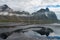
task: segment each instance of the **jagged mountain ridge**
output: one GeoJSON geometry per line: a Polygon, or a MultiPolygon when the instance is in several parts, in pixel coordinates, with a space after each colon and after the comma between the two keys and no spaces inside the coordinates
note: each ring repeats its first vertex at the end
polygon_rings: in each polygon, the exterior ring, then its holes
{"type": "MultiPolygon", "coordinates": [[[[6,5],[0,6],[0,12],[10,12],[10,13],[15,14],[13,16],[25,14],[29,15],[25,17],[26,16],[22,17],[24,16],[21,17],[25,19],[26,18],[29,19],[30,18],[31,19],[40,20],[44,19],[42,20],[46,19],[50,19],[57,20],[57,16],[56,16],[55,12],[49,10],[49,8],[43,9],[41,9],[36,12],[32,13],[33,16],[29,16],[31,15],[27,12],[23,11],[24,12],[16,11],[12,11],[14,10],[9,7],[7,6],[9,5],[4,4],[6,5]],[[27,17],[28,17],[28,18],[27,18],[27,17]]],[[[13,18],[18,18],[19,20],[20,17],[15,17],[13,18]]],[[[4,15],[6,16],[7,19],[8,17],[8,15],[4,15]]],[[[5,16],[4,18],[2,15],[1,19],[3,17],[4,20],[5,16]]],[[[9,13],[8,13],[8,14],[9,14],[9,13]]]]}
{"type": "Polygon", "coordinates": [[[13,11],[13,9],[11,9],[8,5],[4,4],[5,5],[0,6],[0,12],[8,11],[7,12],[13,11]]]}
{"type": "MultiPolygon", "coordinates": [[[[20,11],[16,11],[11,8],[8,5],[4,4],[4,5],[0,6],[0,12],[2,12],[2,13],[4,15],[5,13],[7,13],[7,15],[9,15],[10,16],[10,13],[11,15],[15,15],[15,16],[23,15],[26,14],[26,15],[29,15],[29,13],[28,12],[22,11],[21,13],[20,11]]],[[[0,14],[1,14],[1,13],[0,14]]]]}
{"type": "Polygon", "coordinates": [[[55,12],[49,10],[49,8],[45,8],[47,9],[41,9],[36,12],[32,13],[32,16],[33,14],[35,18],[38,19],[52,19],[57,20],[57,16],[56,16],[55,12]]]}

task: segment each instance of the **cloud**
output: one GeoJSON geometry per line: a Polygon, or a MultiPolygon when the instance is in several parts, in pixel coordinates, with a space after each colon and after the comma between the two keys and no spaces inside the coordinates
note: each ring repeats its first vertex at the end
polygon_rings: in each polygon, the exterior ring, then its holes
{"type": "Polygon", "coordinates": [[[42,8],[37,6],[44,6],[44,7],[48,5],[55,5],[60,4],[60,0],[0,0],[0,4],[5,4],[9,5],[12,9],[17,10],[24,10],[29,12],[33,12],[37,10],[39,9],[37,8],[42,8]]]}
{"type": "Polygon", "coordinates": [[[28,0],[30,1],[25,1],[17,2],[19,1],[14,2],[14,1],[10,3],[8,1],[7,3],[11,8],[15,9],[16,7],[16,10],[22,10],[29,11],[33,11],[33,8],[32,10],[33,6],[37,5],[36,6],[40,5],[40,2],[35,0],[28,0]]]}

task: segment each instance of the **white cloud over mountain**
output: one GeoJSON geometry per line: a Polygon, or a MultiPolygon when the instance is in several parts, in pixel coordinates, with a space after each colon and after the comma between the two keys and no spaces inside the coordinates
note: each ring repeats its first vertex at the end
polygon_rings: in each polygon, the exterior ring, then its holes
{"type": "Polygon", "coordinates": [[[44,8],[46,4],[46,6],[49,5],[57,5],[58,4],[59,5],[60,4],[60,0],[0,0],[0,4],[7,4],[12,8],[15,10],[23,10],[33,12],[31,11],[38,10],[33,7],[44,6],[44,8]]]}
{"type": "MultiPolygon", "coordinates": [[[[51,7],[48,8],[51,10],[57,12],[57,10],[60,11],[60,7],[57,6],[57,7],[51,6],[53,5],[60,5],[60,0],[0,0],[0,5],[6,4],[10,7],[15,10],[21,10],[19,11],[24,10],[29,12],[33,12],[39,10],[40,8],[44,8],[48,6],[49,4],[51,7]]],[[[58,15],[60,13],[55,13],[59,16],[60,16],[60,15],[58,15]]]]}

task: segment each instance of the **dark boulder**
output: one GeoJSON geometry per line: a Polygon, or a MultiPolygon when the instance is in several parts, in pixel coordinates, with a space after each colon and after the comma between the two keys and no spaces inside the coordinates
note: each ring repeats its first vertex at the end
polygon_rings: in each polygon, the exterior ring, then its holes
{"type": "Polygon", "coordinates": [[[42,35],[50,36],[49,35],[49,34],[55,32],[50,28],[43,28],[39,30],[36,30],[36,32],[42,35]]]}

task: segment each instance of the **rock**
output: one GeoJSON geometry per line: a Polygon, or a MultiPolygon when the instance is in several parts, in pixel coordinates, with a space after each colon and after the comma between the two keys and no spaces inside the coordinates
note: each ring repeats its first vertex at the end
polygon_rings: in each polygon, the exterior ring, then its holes
{"type": "Polygon", "coordinates": [[[57,16],[56,16],[55,12],[49,10],[49,8],[45,8],[47,9],[41,9],[36,12],[32,13],[33,17],[35,17],[37,19],[46,19],[57,20],[57,16]]]}

